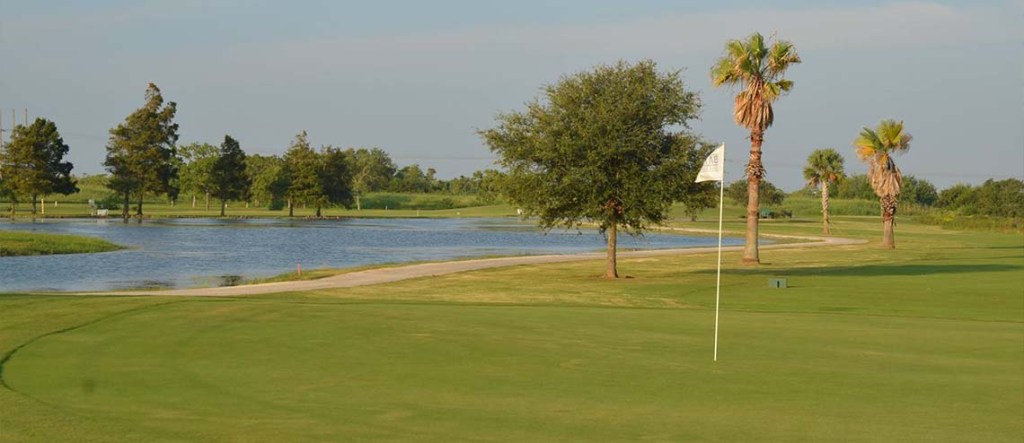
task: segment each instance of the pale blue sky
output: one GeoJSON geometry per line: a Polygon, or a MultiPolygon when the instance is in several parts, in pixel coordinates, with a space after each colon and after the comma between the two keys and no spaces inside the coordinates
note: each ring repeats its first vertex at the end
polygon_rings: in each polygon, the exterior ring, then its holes
{"type": "Polygon", "coordinates": [[[931,180],[939,186],[1024,175],[1024,1],[979,2],[800,1],[764,3],[749,1],[692,2],[688,1],[312,1],[0,1],[0,104],[5,128],[10,126],[10,109],[55,120],[70,146],[77,172],[101,173],[107,131],[140,105],[147,81],[158,83],[167,99],[178,102],[181,140],[219,143],[226,132],[239,139],[248,153],[282,153],[296,133],[305,128],[316,145],[383,147],[402,165],[413,163],[434,167],[447,178],[490,166],[492,156],[474,130],[491,126],[496,112],[519,109],[547,83],[599,63],[653,58],[663,70],[683,69],[683,79],[705,102],[701,119],[692,126],[706,138],[728,144],[729,180],[740,178],[748,140],[731,119],[732,91],[711,89],[707,71],[727,40],[757,31],[793,41],[805,61],[790,71],[797,87],[776,105],[776,124],[767,133],[764,148],[769,180],[791,191],[801,185],[800,169],[812,149],[833,146],[845,155],[850,172],[863,172],[850,144],[861,128],[887,118],[902,119],[915,138],[911,151],[897,161],[905,173],[931,180]]]}

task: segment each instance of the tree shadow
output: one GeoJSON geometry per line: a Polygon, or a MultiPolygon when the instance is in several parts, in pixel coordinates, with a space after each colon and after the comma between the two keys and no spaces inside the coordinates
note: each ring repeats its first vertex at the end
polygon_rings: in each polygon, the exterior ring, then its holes
{"type": "MultiPolygon", "coordinates": [[[[908,264],[904,265],[875,265],[853,266],[796,268],[784,269],[765,269],[755,268],[723,269],[723,274],[741,275],[790,276],[911,276],[938,274],[977,273],[982,272],[1002,272],[1021,271],[1024,266],[1000,264],[950,265],[908,264]]],[[[715,273],[715,270],[701,270],[696,273],[715,273]]]]}

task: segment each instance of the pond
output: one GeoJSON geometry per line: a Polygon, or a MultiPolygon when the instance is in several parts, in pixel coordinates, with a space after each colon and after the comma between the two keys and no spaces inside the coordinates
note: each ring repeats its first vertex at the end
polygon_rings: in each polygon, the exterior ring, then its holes
{"type": "MultiPolygon", "coordinates": [[[[316,220],[252,219],[208,219],[164,219],[126,224],[118,220],[72,219],[50,219],[34,222],[0,222],[0,229],[31,231],[99,237],[131,249],[106,253],[20,257],[0,257],[0,291],[91,291],[141,288],[176,288],[233,284],[245,279],[265,277],[293,271],[301,264],[303,269],[349,267],[389,263],[450,260],[460,258],[505,255],[567,254],[604,250],[605,238],[594,230],[542,232],[534,223],[513,219],[372,219],[316,220]]],[[[649,234],[641,238],[620,235],[619,250],[679,248],[715,245],[717,238],[662,234],[649,234]]],[[[725,244],[739,244],[743,240],[727,238],[725,244]]]]}

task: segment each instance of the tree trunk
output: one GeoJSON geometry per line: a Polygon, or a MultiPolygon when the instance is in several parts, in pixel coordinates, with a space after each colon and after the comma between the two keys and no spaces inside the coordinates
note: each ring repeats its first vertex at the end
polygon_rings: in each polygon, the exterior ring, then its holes
{"type": "Polygon", "coordinates": [[[894,232],[894,219],[897,207],[897,198],[894,196],[886,196],[881,198],[881,204],[883,224],[883,236],[882,247],[888,249],[895,249],[894,232]]]}
{"type": "Polygon", "coordinates": [[[321,206],[319,205],[316,206],[316,211],[315,216],[316,218],[320,218],[321,216],[321,206]]]}
{"type": "Polygon", "coordinates": [[[759,212],[759,186],[764,174],[764,170],[761,159],[761,146],[763,142],[763,131],[751,130],[751,148],[746,172],[748,183],[748,204],[746,214],[746,236],[742,262],[746,264],[759,264],[758,236],[759,212]]]}
{"type": "Polygon", "coordinates": [[[144,192],[140,191],[139,195],[137,211],[138,220],[138,224],[142,222],[143,210],[143,206],[144,192]]]}
{"type": "Polygon", "coordinates": [[[293,213],[294,207],[292,199],[288,199],[287,204],[288,205],[289,217],[293,217],[293,213]]]}
{"type": "Polygon", "coordinates": [[[124,194],[124,202],[122,212],[122,216],[125,223],[127,223],[130,217],[129,215],[130,207],[130,190],[126,190],[124,194]]]}
{"type": "Polygon", "coordinates": [[[355,202],[357,207],[357,211],[361,211],[361,201],[360,195],[357,194],[355,197],[355,202]]]}
{"type": "Polygon", "coordinates": [[[206,211],[209,211],[210,209],[210,193],[211,192],[207,191],[205,193],[205,207],[206,211]]]}
{"type": "Polygon", "coordinates": [[[197,200],[197,197],[195,193],[193,193],[192,196],[192,203],[191,205],[192,209],[195,209],[197,200]]]}
{"type": "Polygon", "coordinates": [[[37,206],[36,197],[38,197],[34,194],[31,195],[32,205],[32,209],[31,213],[33,221],[36,217],[37,213],[37,206]]]}
{"type": "Polygon", "coordinates": [[[220,212],[220,216],[223,217],[225,216],[226,205],[226,201],[223,199],[221,199],[220,212]]]}
{"type": "Polygon", "coordinates": [[[828,183],[822,180],[822,196],[821,194],[822,202],[823,226],[823,235],[831,235],[830,228],[829,200],[829,194],[828,183]]]}
{"type": "Polygon", "coordinates": [[[617,228],[615,219],[614,208],[610,210],[613,211],[610,225],[608,229],[607,262],[606,278],[618,278],[617,269],[617,256],[616,252],[617,244],[617,228]]]}

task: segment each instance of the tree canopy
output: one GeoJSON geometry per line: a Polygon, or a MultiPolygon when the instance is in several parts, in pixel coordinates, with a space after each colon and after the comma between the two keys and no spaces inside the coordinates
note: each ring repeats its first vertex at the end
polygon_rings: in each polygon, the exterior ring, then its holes
{"type": "Polygon", "coordinates": [[[195,204],[195,194],[201,194],[205,196],[206,209],[209,210],[209,198],[214,189],[214,167],[220,155],[219,147],[206,143],[191,143],[178,148],[178,154],[181,161],[178,174],[180,190],[192,193],[193,197],[193,208],[195,204]]]}
{"type": "Polygon", "coordinates": [[[212,179],[214,192],[221,203],[220,216],[225,216],[226,203],[229,200],[238,200],[244,198],[250,186],[250,180],[246,172],[246,156],[237,141],[227,134],[220,148],[219,155],[214,164],[212,171],[212,179]]]}
{"type": "MultiPolygon", "coordinates": [[[[763,180],[758,190],[760,191],[759,201],[766,206],[777,206],[782,204],[786,196],[786,193],[767,180],[763,180]]],[[[749,189],[747,181],[743,180],[737,180],[727,185],[724,194],[738,205],[743,205],[749,201],[748,194],[749,189]]]]}
{"type": "Polygon", "coordinates": [[[78,191],[75,182],[71,176],[72,164],[64,159],[69,150],[69,146],[65,144],[54,122],[38,117],[30,126],[18,125],[13,129],[10,141],[6,146],[0,169],[6,191],[11,199],[11,214],[14,215],[15,203],[22,197],[28,197],[32,203],[32,214],[37,213],[36,201],[39,196],[53,193],[70,194],[78,191]]]}
{"type": "Polygon", "coordinates": [[[159,88],[150,82],[145,94],[146,104],[126,117],[125,122],[110,130],[111,135],[107,147],[107,156],[104,164],[112,176],[107,186],[124,196],[123,216],[127,221],[131,194],[135,194],[138,198],[137,215],[142,216],[143,197],[147,192],[160,193],[169,191],[172,179],[177,173],[174,162],[178,125],[173,122],[176,112],[176,105],[173,101],[165,104],[159,88]]]}
{"type": "Polygon", "coordinates": [[[620,62],[564,77],[558,82],[544,87],[542,97],[529,102],[525,111],[499,114],[497,127],[481,131],[481,135],[507,172],[502,182],[502,193],[529,214],[538,216],[540,225],[548,229],[558,226],[574,228],[591,221],[608,236],[608,262],[606,277],[617,277],[616,256],[616,234],[619,227],[635,235],[664,219],[672,202],[704,186],[692,183],[698,168],[693,168],[694,151],[704,146],[697,138],[685,132],[671,132],[672,127],[686,129],[689,121],[698,117],[700,103],[696,94],[685,89],[678,72],[659,73],[653,61],[646,60],[635,64],[620,62]]]}
{"type": "Polygon", "coordinates": [[[288,201],[289,217],[294,214],[294,205],[299,204],[307,205],[315,203],[322,194],[322,186],[319,175],[319,163],[316,152],[311,148],[306,131],[302,131],[296,137],[284,155],[284,174],[286,186],[285,195],[288,201]]]}
{"type": "Polygon", "coordinates": [[[346,208],[350,207],[353,202],[351,162],[348,152],[328,146],[323,148],[319,154],[319,161],[320,165],[318,173],[322,195],[317,200],[316,205],[317,211],[315,216],[320,217],[322,205],[341,205],[346,208]]]}
{"type": "Polygon", "coordinates": [[[284,163],[281,157],[276,156],[246,155],[246,174],[252,182],[247,196],[258,205],[265,204],[274,209],[279,209],[283,206],[280,201],[286,190],[286,184],[284,174],[284,163]]]}

